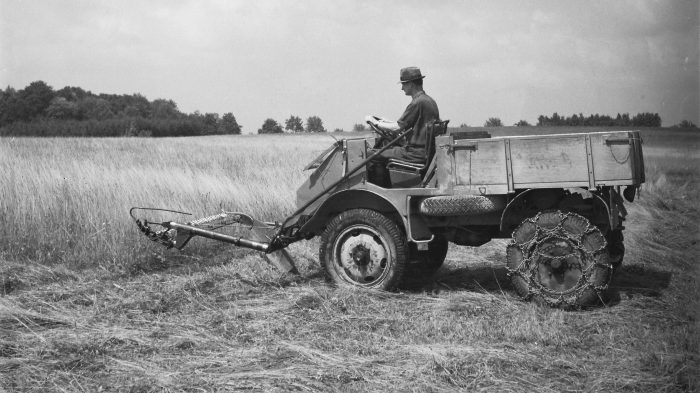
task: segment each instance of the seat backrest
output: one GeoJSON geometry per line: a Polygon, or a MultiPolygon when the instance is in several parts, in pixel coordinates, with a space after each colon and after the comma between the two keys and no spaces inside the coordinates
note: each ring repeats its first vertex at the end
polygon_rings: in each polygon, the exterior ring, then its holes
{"type": "Polygon", "coordinates": [[[434,156],[435,152],[435,137],[440,135],[444,135],[447,130],[447,126],[450,120],[441,121],[437,120],[428,125],[427,129],[428,133],[426,143],[426,161],[425,166],[427,167],[431,162],[434,156]]]}
{"type": "Polygon", "coordinates": [[[433,177],[436,164],[433,161],[435,153],[435,137],[446,134],[449,120],[441,121],[437,120],[432,123],[428,126],[428,137],[426,143],[426,162],[423,169],[421,172],[422,179],[418,187],[426,187],[427,185],[433,177]]]}

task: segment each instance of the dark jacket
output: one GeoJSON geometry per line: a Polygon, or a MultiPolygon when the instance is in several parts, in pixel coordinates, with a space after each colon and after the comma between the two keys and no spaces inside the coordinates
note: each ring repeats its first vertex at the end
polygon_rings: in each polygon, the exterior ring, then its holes
{"type": "Polygon", "coordinates": [[[414,129],[407,143],[409,147],[424,149],[426,145],[427,127],[431,122],[439,120],[439,111],[436,102],[429,96],[424,91],[417,93],[402,115],[397,122],[401,130],[406,130],[410,128],[414,129]]]}

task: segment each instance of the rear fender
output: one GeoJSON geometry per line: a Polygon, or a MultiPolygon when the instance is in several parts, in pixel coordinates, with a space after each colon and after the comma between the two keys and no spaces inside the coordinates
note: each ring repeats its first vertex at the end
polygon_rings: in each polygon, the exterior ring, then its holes
{"type": "Polygon", "coordinates": [[[518,194],[508,203],[501,216],[500,230],[502,235],[509,237],[513,230],[525,219],[533,216],[539,212],[556,209],[575,212],[587,218],[605,233],[611,228],[616,226],[617,218],[605,198],[597,192],[591,192],[586,189],[578,188],[554,189],[528,189],[518,194]],[[579,199],[583,203],[578,203],[579,199]]]}

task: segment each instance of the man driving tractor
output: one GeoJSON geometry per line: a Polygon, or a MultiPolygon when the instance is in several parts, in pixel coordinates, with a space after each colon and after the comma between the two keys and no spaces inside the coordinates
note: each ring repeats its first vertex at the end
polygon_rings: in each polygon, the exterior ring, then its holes
{"type": "Polygon", "coordinates": [[[377,138],[374,148],[379,149],[402,132],[409,129],[413,130],[409,135],[407,140],[397,146],[388,149],[375,158],[368,166],[368,180],[382,187],[391,187],[386,164],[389,159],[397,159],[417,163],[424,162],[428,153],[426,147],[428,133],[427,131],[428,125],[435,121],[439,121],[439,112],[436,102],[423,91],[423,75],[418,67],[407,67],[400,70],[400,83],[405,94],[413,98],[401,116],[395,123],[375,116],[367,116],[366,121],[371,125],[387,134],[377,138]]]}

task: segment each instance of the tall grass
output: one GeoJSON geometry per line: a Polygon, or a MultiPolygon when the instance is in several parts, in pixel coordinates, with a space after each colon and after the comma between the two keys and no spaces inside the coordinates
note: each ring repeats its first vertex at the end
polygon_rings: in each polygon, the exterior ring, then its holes
{"type": "Polygon", "coordinates": [[[135,258],[143,251],[139,244],[143,243],[128,215],[131,206],[163,207],[192,213],[196,216],[215,213],[222,210],[247,212],[262,220],[279,220],[292,212],[295,206],[295,191],[307,176],[301,171],[311,159],[333,141],[329,136],[293,136],[273,137],[218,136],[203,138],[164,138],[160,139],[126,138],[111,139],[63,138],[34,139],[28,138],[0,138],[0,214],[3,223],[0,227],[1,251],[14,255],[48,263],[67,262],[73,267],[87,264],[118,265],[135,258]]]}

